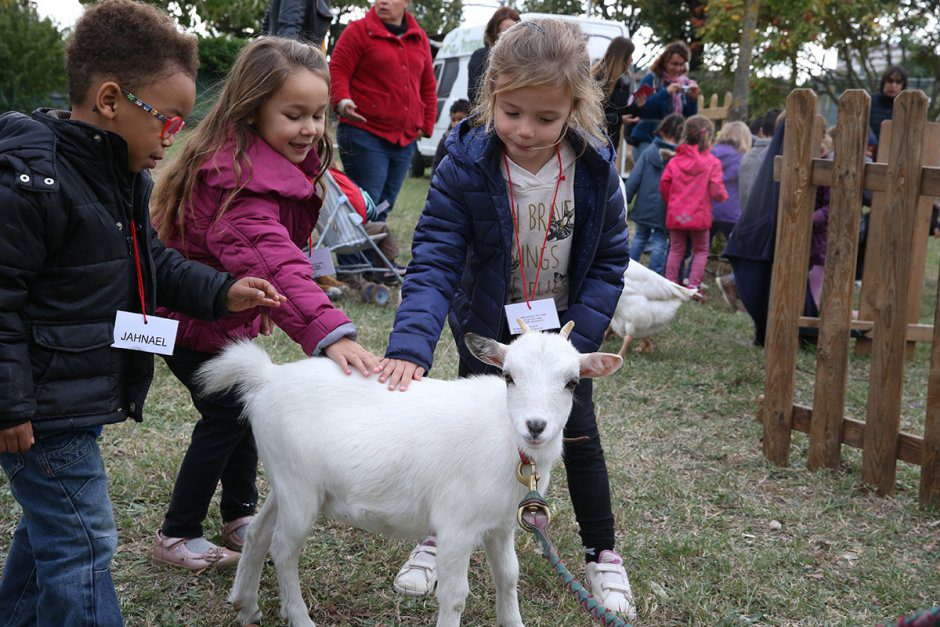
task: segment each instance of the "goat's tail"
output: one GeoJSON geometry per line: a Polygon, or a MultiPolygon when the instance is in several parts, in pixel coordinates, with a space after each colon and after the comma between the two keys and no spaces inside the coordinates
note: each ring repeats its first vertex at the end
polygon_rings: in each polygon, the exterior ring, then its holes
{"type": "Polygon", "coordinates": [[[196,385],[204,394],[216,394],[225,392],[235,387],[241,395],[249,394],[260,388],[269,381],[274,365],[265,351],[259,346],[249,341],[240,341],[229,345],[216,357],[206,362],[197,372],[195,376],[196,385]]]}

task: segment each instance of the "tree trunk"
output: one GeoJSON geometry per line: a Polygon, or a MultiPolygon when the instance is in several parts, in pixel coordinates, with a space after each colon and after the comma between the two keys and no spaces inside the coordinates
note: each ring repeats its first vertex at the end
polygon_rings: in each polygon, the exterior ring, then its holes
{"type": "Polygon", "coordinates": [[[756,33],[756,25],[759,8],[760,0],[744,0],[744,12],[742,22],[738,60],[734,75],[732,94],[732,102],[729,117],[731,121],[743,121],[747,122],[750,72],[756,33]]]}

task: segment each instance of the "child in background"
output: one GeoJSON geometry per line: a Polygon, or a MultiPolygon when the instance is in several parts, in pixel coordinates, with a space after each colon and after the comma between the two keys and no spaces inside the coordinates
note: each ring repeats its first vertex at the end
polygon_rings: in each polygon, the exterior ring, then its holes
{"type": "MultiPolygon", "coordinates": [[[[426,205],[415,231],[412,258],[386,356],[389,360],[379,379],[391,389],[405,389],[429,370],[445,318],[449,320],[460,355],[459,376],[495,371],[471,356],[462,341],[468,331],[505,342],[511,339],[505,305],[539,300],[557,310],[560,323],[577,322],[570,338],[581,352],[598,350],[622,290],[622,276],[628,260],[623,196],[603,127],[602,96],[593,78],[581,29],[562,20],[542,19],[522,22],[509,28],[493,47],[481,88],[480,115],[459,125],[447,140],[448,155],[433,178],[426,205]]],[[[606,608],[631,618],[635,615],[632,593],[622,559],[614,550],[614,525],[608,476],[594,411],[591,380],[585,376],[574,389],[574,407],[565,429],[564,457],[569,488],[585,551],[588,587],[606,608]]],[[[415,595],[430,593],[437,579],[437,541],[432,535],[417,546],[394,581],[398,592],[415,595]]]]}
{"type": "Polygon", "coordinates": [[[472,107],[470,101],[466,99],[457,99],[451,106],[449,111],[450,115],[450,125],[448,131],[444,133],[438,145],[432,162],[431,173],[432,178],[440,162],[446,154],[445,142],[450,132],[456,125],[470,114],[472,107]]]}
{"type": "Polygon", "coordinates": [[[681,135],[685,119],[681,114],[674,113],[667,116],[659,125],[653,143],[646,148],[631,171],[626,183],[626,191],[627,203],[634,202],[630,215],[631,220],[636,224],[636,229],[630,245],[630,259],[639,262],[647,246],[651,248],[648,267],[661,275],[665,275],[666,259],[669,247],[668,232],[665,225],[666,207],[659,190],[659,184],[666,164],[675,155],[676,145],[681,135]]]}
{"type": "Polygon", "coordinates": [[[151,6],[126,0],[109,0],[87,8],[75,26],[68,43],[67,68],[72,111],[37,110],[31,117],[11,112],[0,117],[0,365],[0,459],[12,492],[23,511],[6,554],[0,589],[0,625],[74,625],[119,626],[123,621],[109,566],[117,544],[117,530],[108,491],[108,479],[97,441],[104,425],[143,418],[143,403],[153,376],[153,354],[110,346],[133,329],[123,323],[133,313],[142,319],[137,329],[172,347],[172,336],[152,330],[163,325],[153,316],[157,302],[208,320],[261,305],[279,306],[282,299],[268,282],[248,277],[240,280],[184,258],[157,240],[150,225],[148,199],[152,183],[148,173],[165,154],[193,107],[198,62],[196,37],[181,34],[169,15],[151,6]]]}
{"type": "MultiPolygon", "coordinates": [[[[217,101],[187,143],[180,156],[164,171],[153,199],[155,221],[162,236],[177,245],[191,258],[237,274],[253,272],[267,279],[289,298],[287,305],[270,313],[270,318],[310,355],[324,354],[349,373],[353,367],[367,377],[380,361],[355,342],[355,327],[312,280],[309,259],[301,252],[316,223],[321,202],[315,186],[331,161],[331,142],[325,128],[331,78],[322,51],[291,39],[262,37],[248,44],[238,56],[217,101]]],[[[195,371],[230,342],[270,332],[269,321],[253,310],[209,324],[175,311],[168,315],[180,321],[177,353],[165,359],[171,371],[188,388],[201,419],[196,423],[162,527],[157,531],[153,549],[154,560],[196,571],[234,564],[257,503],[257,453],[249,424],[239,419],[243,408],[233,392],[204,396],[195,383],[195,371]],[[222,542],[232,550],[223,549],[203,538],[202,522],[221,480],[222,542]]]]}
{"type": "Polygon", "coordinates": [[[686,120],[681,143],[677,148],[675,157],[667,164],[660,182],[660,192],[666,203],[666,225],[669,230],[670,246],[666,269],[666,278],[678,283],[680,267],[686,252],[686,236],[692,242],[692,260],[688,287],[700,290],[694,298],[702,302],[706,299],[701,291],[701,283],[708,257],[709,233],[712,222],[711,201],[726,201],[728,195],[723,183],[721,163],[709,152],[714,136],[714,124],[703,116],[695,115],[686,120]]]}
{"type": "MultiPolygon", "coordinates": [[[[718,233],[722,233],[727,241],[740,216],[741,210],[739,191],[739,169],[744,155],[752,148],[752,135],[748,126],[739,120],[724,125],[718,136],[716,146],[712,149],[712,153],[722,164],[722,181],[728,194],[727,201],[712,203],[713,222],[710,232],[711,239],[718,233]]],[[[736,311],[738,302],[733,272],[723,276],[716,277],[716,283],[725,302],[736,311]]]]}

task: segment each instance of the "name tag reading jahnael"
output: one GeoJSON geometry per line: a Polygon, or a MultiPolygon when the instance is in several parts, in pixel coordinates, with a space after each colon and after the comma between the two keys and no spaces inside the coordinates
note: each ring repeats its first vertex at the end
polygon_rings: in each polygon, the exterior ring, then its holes
{"type": "Polygon", "coordinates": [[[173,353],[179,321],[151,315],[147,317],[145,325],[143,315],[134,313],[118,310],[115,321],[114,330],[114,343],[110,346],[117,348],[169,355],[173,353]]]}
{"type": "Polygon", "coordinates": [[[531,310],[525,302],[504,305],[509,324],[511,334],[516,335],[523,331],[517,322],[517,318],[521,318],[531,330],[546,330],[560,328],[560,325],[554,299],[539,299],[531,302],[531,310]]]}

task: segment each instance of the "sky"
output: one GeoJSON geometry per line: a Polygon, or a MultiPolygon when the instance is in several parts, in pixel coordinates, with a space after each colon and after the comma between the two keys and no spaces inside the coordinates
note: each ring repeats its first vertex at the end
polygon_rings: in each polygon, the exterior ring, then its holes
{"type": "MultiPolygon", "coordinates": [[[[44,17],[51,17],[62,28],[72,26],[82,13],[82,6],[78,0],[35,0],[39,14],[44,17]]],[[[469,2],[465,4],[464,13],[464,23],[468,25],[484,24],[500,4],[494,0],[489,2],[481,1],[469,2]]]]}
{"type": "Polygon", "coordinates": [[[78,0],[35,0],[38,12],[43,17],[50,17],[56,22],[60,28],[70,27],[75,23],[82,13],[83,8],[78,0]]]}

